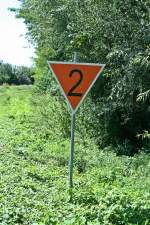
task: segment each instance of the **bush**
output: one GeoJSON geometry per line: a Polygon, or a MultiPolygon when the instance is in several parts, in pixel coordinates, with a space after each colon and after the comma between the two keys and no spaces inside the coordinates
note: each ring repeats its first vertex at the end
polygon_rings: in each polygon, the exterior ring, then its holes
{"type": "Polygon", "coordinates": [[[34,82],[34,70],[31,68],[30,68],[23,66],[18,67],[16,66],[12,66],[11,64],[0,62],[0,85],[7,83],[10,85],[13,84],[17,85],[21,85],[28,84],[26,85],[33,84],[34,82]]]}

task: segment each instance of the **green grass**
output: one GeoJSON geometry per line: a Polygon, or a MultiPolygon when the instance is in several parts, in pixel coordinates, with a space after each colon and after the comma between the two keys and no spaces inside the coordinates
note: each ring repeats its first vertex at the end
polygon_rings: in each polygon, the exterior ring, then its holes
{"type": "Polygon", "coordinates": [[[27,86],[23,85],[25,86],[0,86],[0,118],[2,118],[4,116],[16,116],[20,114],[27,114],[31,109],[29,103],[29,101],[31,97],[32,90],[32,86],[27,86]]]}
{"type": "Polygon", "coordinates": [[[114,154],[111,147],[100,151],[92,139],[88,139],[87,131],[81,139],[79,133],[76,133],[74,171],[74,186],[73,190],[72,201],[70,201],[68,183],[68,165],[70,141],[68,134],[70,127],[70,122],[64,115],[64,111],[57,100],[47,95],[41,96],[36,94],[32,94],[35,89],[31,86],[23,86],[17,87],[13,86],[11,87],[0,87],[0,224],[5,225],[29,224],[40,225],[87,225],[96,225],[100,224],[105,225],[146,225],[150,224],[150,156],[142,153],[133,157],[129,157],[125,156],[119,157],[114,154]]]}

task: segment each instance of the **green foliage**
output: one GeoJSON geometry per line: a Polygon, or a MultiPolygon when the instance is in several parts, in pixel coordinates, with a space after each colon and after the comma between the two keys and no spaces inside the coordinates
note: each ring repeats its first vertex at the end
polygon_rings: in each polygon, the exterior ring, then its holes
{"type": "Polygon", "coordinates": [[[37,55],[36,64],[36,69],[37,79],[41,81],[39,86],[41,90],[48,88],[50,91],[52,87],[57,90],[56,84],[52,82],[51,74],[47,80],[48,70],[46,60],[65,60],[70,61],[74,51],[78,52],[78,61],[107,63],[104,72],[104,77],[99,80],[92,90],[92,100],[95,102],[89,106],[95,109],[93,113],[86,117],[86,121],[96,121],[96,124],[91,126],[90,131],[95,137],[100,146],[111,144],[118,146],[128,143],[131,147],[127,154],[132,155],[136,153],[144,144],[142,140],[137,138],[137,135],[150,128],[149,117],[150,117],[149,106],[149,94],[144,102],[137,101],[141,96],[149,90],[150,76],[149,78],[150,70],[150,34],[149,30],[150,16],[149,10],[150,6],[149,0],[127,0],[126,2],[118,0],[112,1],[106,0],[102,1],[86,0],[81,1],[76,0],[43,1],[35,0],[24,0],[20,9],[16,12],[18,17],[24,18],[28,29],[29,39],[36,44],[37,55]]]}
{"type": "Polygon", "coordinates": [[[23,66],[12,66],[11,64],[0,62],[0,85],[4,84],[6,83],[10,85],[11,84],[21,85],[28,84],[33,84],[34,80],[34,76],[33,78],[34,73],[33,69],[23,66]]]}
{"type": "MultiPolygon", "coordinates": [[[[90,138],[84,126],[77,127],[75,138],[74,181],[73,196],[71,203],[69,196],[69,191],[67,179],[68,173],[68,165],[70,141],[66,132],[62,130],[66,126],[65,130],[69,132],[70,121],[64,120],[69,116],[65,106],[62,109],[62,104],[58,101],[56,96],[51,96],[47,94],[38,94],[34,92],[34,88],[30,86],[19,86],[15,87],[3,86],[0,89],[0,170],[1,177],[0,188],[0,224],[14,225],[18,224],[29,225],[86,225],[97,225],[101,224],[106,225],[146,225],[150,224],[150,190],[149,186],[150,178],[150,155],[142,153],[133,157],[121,156],[123,157],[116,156],[111,146],[103,151],[98,149],[94,139],[90,138]]],[[[78,115],[78,122],[81,126],[81,115],[78,115]]],[[[92,101],[87,99],[83,108],[92,101]]]]}

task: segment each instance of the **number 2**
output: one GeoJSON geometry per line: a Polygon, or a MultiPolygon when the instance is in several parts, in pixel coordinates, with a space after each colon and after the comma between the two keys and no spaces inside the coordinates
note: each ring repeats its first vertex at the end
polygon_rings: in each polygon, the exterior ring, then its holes
{"type": "Polygon", "coordinates": [[[67,95],[70,96],[80,96],[78,97],[82,96],[82,93],[74,92],[73,91],[79,86],[83,79],[83,74],[80,70],[76,69],[75,69],[71,71],[69,75],[69,77],[71,77],[75,74],[78,73],[80,76],[79,80],[77,82],[69,91],[67,95]]]}

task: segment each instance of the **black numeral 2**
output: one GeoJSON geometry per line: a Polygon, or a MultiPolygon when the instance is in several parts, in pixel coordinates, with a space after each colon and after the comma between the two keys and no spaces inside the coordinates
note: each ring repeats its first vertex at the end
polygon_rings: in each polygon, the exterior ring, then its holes
{"type": "Polygon", "coordinates": [[[69,75],[69,77],[71,77],[75,74],[78,73],[80,76],[80,78],[77,82],[70,90],[67,95],[70,96],[82,96],[82,93],[73,92],[80,84],[82,82],[83,78],[83,74],[80,70],[76,69],[75,69],[71,71],[69,75]]]}

